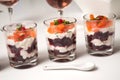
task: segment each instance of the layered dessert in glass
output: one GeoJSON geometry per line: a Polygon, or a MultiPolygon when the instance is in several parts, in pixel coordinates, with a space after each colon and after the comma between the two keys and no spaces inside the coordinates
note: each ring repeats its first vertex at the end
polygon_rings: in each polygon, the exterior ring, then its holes
{"type": "Polygon", "coordinates": [[[7,39],[7,47],[9,56],[10,64],[12,67],[19,68],[24,68],[33,66],[37,64],[38,51],[37,46],[36,31],[36,27],[37,27],[36,23],[30,22],[25,22],[21,23],[16,23],[9,25],[3,27],[4,32],[5,31],[7,39]]]}
{"type": "Polygon", "coordinates": [[[95,16],[92,14],[88,15],[86,15],[84,16],[85,22],[85,31],[86,43],[88,51],[89,54],[97,56],[102,56],[109,55],[113,53],[113,49],[114,45],[113,47],[114,39],[115,30],[114,21],[115,15],[106,16],[102,15],[99,15],[95,16]]]}
{"type": "Polygon", "coordinates": [[[75,25],[76,19],[74,18],[69,18],[65,17],[67,18],[52,18],[54,19],[45,20],[44,23],[48,26],[47,29],[47,41],[49,56],[50,60],[58,62],[65,62],[70,61],[75,59],[76,42],[76,30],[75,25]]]}

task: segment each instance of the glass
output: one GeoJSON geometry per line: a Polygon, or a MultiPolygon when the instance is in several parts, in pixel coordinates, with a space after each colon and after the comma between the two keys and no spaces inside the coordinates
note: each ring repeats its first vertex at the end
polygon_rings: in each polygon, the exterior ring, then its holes
{"type": "Polygon", "coordinates": [[[95,15],[91,14],[87,14],[83,16],[83,17],[85,21],[85,33],[86,43],[87,49],[89,54],[96,56],[104,56],[111,55],[113,53],[114,43],[115,27],[115,17],[117,17],[113,14],[107,14],[109,15],[101,14],[102,15],[94,14],[95,15]]]}
{"type": "Polygon", "coordinates": [[[0,0],[0,3],[8,7],[8,9],[10,21],[11,23],[12,19],[13,10],[12,6],[20,0],[0,0]]]}
{"type": "Polygon", "coordinates": [[[26,22],[15,23],[8,25],[4,26],[2,30],[2,31],[6,32],[5,33],[6,40],[8,53],[10,64],[11,66],[15,68],[26,68],[31,67],[35,65],[37,65],[38,51],[37,47],[37,43],[36,34],[37,34],[36,30],[37,24],[33,22],[25,21],[26,22]]]}
{"type": "Polygon", "coordinates": [[[46,33],[47,39],[47,43],[49,55],[50,60],[57,62],[64,62],[71,61],[75,59],[76,41],[76,27],[75,22],[76,24],[76,20],[75,18],[67,17],[61,17],[63,18],[58,19],[60,18],[52,18],[44,21],[44,23],[47,27],[47,35],[46,33]]]}
{"type": "Polygon", "coordinates": [[[53,7],[58,9],[58,13],[59,11],[61,18],[63,14],[63,10],[62,9],[67,6],[73,1],[71,0],[46,0],[49,5],[53,7]]]}

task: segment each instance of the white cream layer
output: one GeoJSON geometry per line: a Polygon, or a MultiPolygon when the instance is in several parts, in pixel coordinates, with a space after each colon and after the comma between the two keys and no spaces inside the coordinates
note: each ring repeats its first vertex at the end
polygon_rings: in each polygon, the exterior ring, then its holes
{"type": "Polygon", "coordinates": [[[37,50],[32,51],[34,52],[28,53],[27,51],[23,50],[21,50],[20,54],[23,58],[24,59],[32,57],[36,54],[37,54],[37,50]]]}
{"type": "Polygon", "coordinates": [[[15,41],[11,39],[7,39],[7,44],[10,45],[16,46],[16,48],[23,48],[25,50],[29,49],[27,48],[31,46],[34,40],[34,38],[30,37],[31,38],[26,38],[22,41],[17,42],[13,42],[15,41]]]}
{"type": "Polygon", "coordinates": [[[107,45],[107,46],[111,46],[113,43],[113,36],[109,36],[108,39],[109,40],[103,41],[102,41],[98,39],[94,39],[90,42],[96,46],[107,45]]]}
{"type": "Polygon", "coordinates": [[[56,47],[52,45],[48,45],[48,48],[51,50],[59,50],[59,52],[63,53],[69,51],[70,51],[76,48],[76,45],[74,44],[68,47],[62,47],[56,46],[56,47]]]}

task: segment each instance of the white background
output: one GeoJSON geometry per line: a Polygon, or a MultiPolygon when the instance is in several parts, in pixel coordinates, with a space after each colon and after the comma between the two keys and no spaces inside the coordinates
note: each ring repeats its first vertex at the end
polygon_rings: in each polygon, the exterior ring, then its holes
{"type": "MultiPolygon", "coordinates": [[[[73,2],[67,7],[64,10],[64,16],[77,18],[78,22],[77,23],[77,47],[76,54],[77,52],[77,57],[74,61],[65,63],[59,63],[53,62],[49,60],[48,55],[45,38],[45,32],[46,26],[44,26],[43,21],[44,20],[52,17],[56,17],[59,16],[56,10],[57,9],[55,9],[51,7],[45,2],[47,0],[20,0],[14,7],[13,21],[30,20],[36,21],[38,24],[38,38],[39,58],[39,63],[37,66],[27,69],[17,69],[10,67],[7,53],[6,48],[5,40],[2,32],[0,32],[0,80],[120,80],[120,36],[119,32],[120,28],[120,21],[116,20],[115,42],[115,45],[114,54],[110,56],[104,57],[97,57],[89,55],[86,50],[84,36],[84,30],[82,24],[82,15],[83,15],[79,7],[73,2]],[[60,70],[48,71],[44,71],[43,68],[46,65],[65,65],[80,64],[84,62],[91,62],[95,63],[97,67],[94,71],[86,72],[71,70],[60,70]]],[[[0,24],[1,26],[8,23],[9,22],[9,18],[6,7],[0,5],[0,10],[3,10],[3,13],[0,13],[0,24]]]]}

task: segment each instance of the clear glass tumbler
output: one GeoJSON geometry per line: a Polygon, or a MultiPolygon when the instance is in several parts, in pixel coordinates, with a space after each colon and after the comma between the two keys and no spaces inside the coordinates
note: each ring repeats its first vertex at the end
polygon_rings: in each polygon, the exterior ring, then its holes
{"type": "Polygon", "coordinates": [[[5,34],[7,45],[8,54],[10,63],[11,66],[15,68],[26,68],[31,67],[35,65],[37,65],[38,55],[37,43],[36,34],[37,36],[36,30],[37,24],[33,22],[29,21],[30,22],[26,21],[25,22],[19,23],[15,23],[8,25],[4,26],[2,30],[5,34]]]}
{"type": "Polygon", "coordinates": [[[115,27],[115,17],[117,17],[113,14],[106,15],[102,14],[100,15],[96,14],[92,15],[94,14],[87,14],[83,16],[85,23],[84,22],[85,26],[85,33],[86,43],[87,49],[89,54],[96,56],[104,56],[111,55],[113,52],[114,43],[115,27]]]}
{"type": "Polygon", "coordinates": [[[50,60],[57,62],[64,62],[71,61],[75,59],[76,41],[76,27],[75,22],[76,24],[76,20],[75,18],[67,17],[64,17],[60,18],[52,18],[44,21],[44,23],[47,27],[47,35],[46,33],[47,39],[47,43],[49,55],[50,60]]]}

